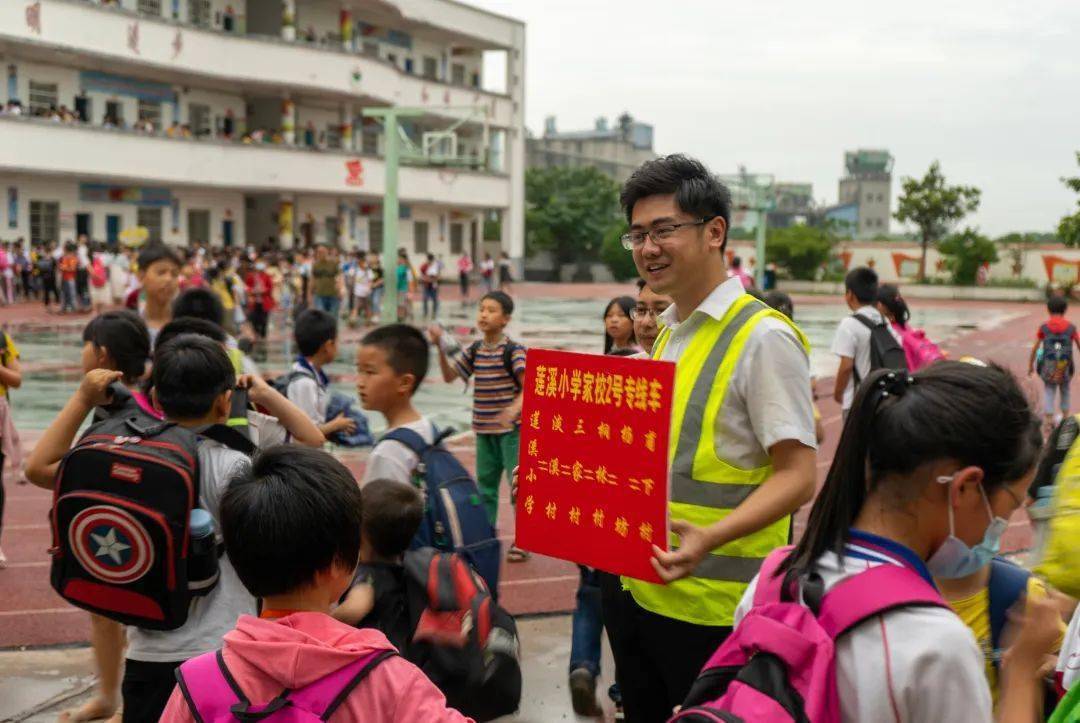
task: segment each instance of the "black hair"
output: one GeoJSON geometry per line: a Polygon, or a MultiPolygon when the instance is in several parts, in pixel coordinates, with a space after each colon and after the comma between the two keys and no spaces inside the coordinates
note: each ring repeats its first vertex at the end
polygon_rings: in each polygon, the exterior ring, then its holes
{"type": "Polygon", "coordinates": [[[764,302],[772,308],[782,313],[793,320],[794,306],[791,298],[787,293],[777,290],[772,290],[765,295],[764,302]]]}
{"type": "Polygon", "coordinates": [[[210,339],[220,344],[225,344],[227,339],[225,331],[219,326],[204,319],[192,317],[181,317],[172,320],[161,328],[155,340],[155,350],[178,336],[189,334],[196,334],[210,339]]]}
{"type": "Polygon", "coordinates": [[[190,317],[204,319],[223,328],[225,317],[225,310],[219,295],[215,292],[205,288],[192,288],[181,293],[173,303],[172,310],[173,318],[190,317]]]}
{"type": "Polygon", "coordinates": [[[234,387],[236,382],[234,368],[221,344],[198,334],[183,334],[155,347],[151,380],[159,405],[170,420],[190,420],[202,418],[210,411],[216,399],[224,392],[234,387]]]}
{"type": "Polygon", "coordinates": [[[342,463],[324,451],[291,444],[273,446],[261,452],[230,481],[221,499],[220,515],[226,553],[241,582],[254,597],[264,597],[285,594],[313,584],[317,572],[328,570],[335,564],[352,571],[358,563],[364,505],[357,482],[342,463]]]}
{"type": "Polygon", "coordinates": [[[397,375],[412,374],[415,378],[412,390],[414,394],[426,376],[429,368],[429,343],[421,332],[408,324],[390,324],[375,329],[367,333],[360,342],[361,346],[374,346],[384,351],[389,365],[397,375]]]}
{"type": "Polygon", "coordinates": [[[878,289],[878,276],[873,270],[867,267],[856,267],[847,273],[844,283],[846,291],[851,291],[857,300],[863,304],[872,304],[877,301],[878,289]]]}
{"type": "Polygon", "coordinates": [[[619,348],[611,351],[606,354],[610,356],[623,357],[628,357],[639,353],[632,348],[619,348]]]}
{"type": "Polygon", "coordinates": [[[1055,315],[1064,315],[1068,306],[1066,298],[1061,295],[1052,295],[1047,302],[1047,308],[1050,314],[1055,315]]]}
{"type": "Polygon", "coordinates": [[[300,354],[305,357],[310,357],[317,353],[326,342],[337,338],[337,321],[332,315],[320,309],[307,309],[298,316],[295,322],[294,337],[300,354]]]}
{"type": "Polygon", "coordinates": [[[130,385],[143,376],[150,355],[151,347],[149,332],[143,319],[131,310],[124,309],[104,312],[90,321],[83,330],[83,342],[89,342],[96,348],[104,348],[115,364],[118,371],[122,372],[124,381],[130,385]]]}
{"type": "Polygon", "coordinates": [[[173,263],[179,268],[183,265],[179,257],[175,251],[164,243],[158,242],[151,242],[143,247],[139,253],[137,259],[137,264],[139,271],[145,273],[151,265],[160,261],[167,261],[173,263]]]}
{"type": "Polygon", "coordinates": [[[734,256],[731,262],[731,266],[733,269],[737,269],[741,267],[742,261],[740,256],[734,256]]]}
{"type": "Polygon", "coordinates": [[[881,284],[878,291],[877,301],[880,305],[884,306],[897,324],[902,328],[906,327],[907,323],[910,318],[910,311],[897,286],[892,284],[881,284]]]}
{"type": "Polygon", "coordinates": [[[424,516],[424,500],[419,490],[410,484],[388,479],[375,479],[365,484],[362,489],[364,509],[363,520],[363,535],[374,552],[381,558],[392,559],[402,555],[409,547],[424,516]]]}
{"type": "Polygon", "coordinates": [[[635,282],[639,293],[644,289],[646,285],[646,280],[640,278],[635,282]]]}
{"type": "MultiPolygon", "coordinates": [[[[632,319],[631,313],[636,306],[636,302],[631,296],[620,296],[612,299],[606,306],[602,318],[605,322],[608,314],[613,306],[618,306],[629,319],[632,319]]],[[[614,340],[607,332],[605,323],[604,342],[604,354],[610,354],[614,345],[614,340]]],[[[631,333],[630,340],[631,344],[636,343],[636,337],[631,323],[631,333]]]]}
{"type": "Polygon", "coordinates": [[[647,161],[635,170],[623,186],[620,196],[620,202],[625,211],[627,222],[632,223],[633,208],[638,201],[649,196],[674,194],[676,204],[681,211],[697,218],[722,218],[725,223],[725,235],[721,250],[721,254],[726,247],[731,218],[731,192],[701,162],[681,154],[672,154],[647,161]]]}
{"type": "Polygon", "coordinates": [[[908,476],[924,465],[941,460],[954,460],[963,466],[977,466],[985,473],[982,484],[987,493],[1024,476],[1037,464],[1042,441],[1039,421],[1032,413],[1022,388],[1010,372],[996,364],[983,367],[956,361],[940,361],[911,375],[882,369],[871,373],[858,389],[826,479],[810,511],[806,531],[783,567],[801,575],[813,569],[816,560],[827,550],[841,555],[850,530],[868,497],[883,488],[900,499],[909,499],[919,492],[908,476]]]}
{"type": "Polygon", "coordinates": [[[504,315],[508,316],[512,316],[514,309],[514,303],[511,297],[506,293],[502,291],[492,291],[483,295],[480,300],[481,303],[486,300],[493,300],[501,306],[504,315]]]}

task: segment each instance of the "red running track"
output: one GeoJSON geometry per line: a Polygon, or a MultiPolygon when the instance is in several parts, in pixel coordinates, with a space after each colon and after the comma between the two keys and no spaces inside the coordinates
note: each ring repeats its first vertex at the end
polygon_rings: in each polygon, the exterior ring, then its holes
{"type": "MultiPolygon", "coordinates": [[[[10,482],[5,483],[8,496],[4,522],[3,547],[9,559],[9,568],[0,572],[0,648],[53,645],[85,642],[88,637],[87,616],[55,596],[48,584],[48,561],[49,533],[46,515],[50,504],[50,493],[30,486],[17,486],[10,482]]],[[[1033,333],[1045,315],[1042,305],[977,302],[933,302],[970,309],[973,318],[990,311],[1007,315],[1008,319],[993,329],[960,334],[948,346],[954,356],[970,354],[1007,365],[1019,373],[1024,373],[1033,333]]],[[[528,562],[504,565],[501,590],[504,605],[515,614],[534,614],[571,611],[578,575],[574,564],[535,555],[528,562]]],[[[819,484],[824,478],[840,432],[840,411],[829,395],[832,380],[819,380],[820,406],[827,437],[819,456],[818,471],[819,484]]],[[[1005,540],[1006,550],[1017,550],[1029,544],[1030,533],[1022,513],[1015,518],[1005,540]]],[[[504,486],[500,509],[500,527],[505,547],[512,540],[513,512],[504,486]]],[[[474,463],[472,445],[467,438],[453,446],[470,468],[474,463]]],[[[358,454],[344,453],[341,458],[357,473],[363,468],[358,454]]],[[[1026,381],[1032,401],[1037,403],[1041,395],[1037,381],[1026,381]]],[[[818,297],[796,298],[798,305],[832,302],[818,297]]],[[[37,434],[24,432],[24,441],[29,448],[37,434]]],[[[806,509],[798,515],[796,529],[801,531],[806,509]]],[[[576,295],[593,287],[571,287],[576,295]]]]}

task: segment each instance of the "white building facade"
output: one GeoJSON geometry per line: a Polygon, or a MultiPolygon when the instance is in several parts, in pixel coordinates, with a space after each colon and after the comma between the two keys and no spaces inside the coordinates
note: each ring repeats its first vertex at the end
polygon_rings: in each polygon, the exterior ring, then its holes
{"type": "Polygon", "coordinates": [[[399,244],[415,254],[434,253],[448,260],[460,254],[506,253],[520,261],[524,246],[524,24],[448,0],[9,0],[0,9],[0,240],[59,243],[83,233],[95,240],[114,242],[125,229],[142,225],[165,243],[291,247],[319,243],[376,251],[381,249],[385,179],[383,126],[362,111],[393,106],[418,111],[402,121],[403,152],[399,178],[399,244]],[[484,81],[485,54],[505,64],[505,84],[494,93],[484,81]],[[499,239],[484,241],[484,221],[498,218],[499,239]]]}

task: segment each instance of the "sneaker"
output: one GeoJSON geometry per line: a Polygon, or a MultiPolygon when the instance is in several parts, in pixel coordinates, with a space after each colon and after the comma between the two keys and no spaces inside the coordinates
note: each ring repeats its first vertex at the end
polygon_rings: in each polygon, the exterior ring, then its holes
{"type": "Polygon", "coordinates": [[[0,550],[0,569],[5,569],[7,566],[7,559],[1,548],[0,550]]]}
{"type": "Polygon", "coordinates": [[[596,678],[590,671],[584,668],[577,668],[569,674],[569,686],[573,710],[579,716],[597,717],[602,716],[603,712],[596,700],[596,678]]]}
{"type": "Polygon", "coordinates": [[[512,563],[523,562],[529,559],[531,553],[518,547],[515,545],[511,545],[506,554],[507,561],[512,563]]]}

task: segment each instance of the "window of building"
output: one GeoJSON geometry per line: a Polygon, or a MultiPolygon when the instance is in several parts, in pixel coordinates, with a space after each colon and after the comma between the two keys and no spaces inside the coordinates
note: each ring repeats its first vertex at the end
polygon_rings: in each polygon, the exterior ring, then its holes
{"type": "Polygon", "coordinates": [[[197,137],[202,137],[211,134],[211,117],[209,105],[191,103],[189,106],[189,123],[192,133],[197,137]]]}
{"type": "Polygon", "coordinates": [[[466,70],[464,65],[455,63],[451,67],[451,82],[456,85],[465,85],[466,81],[466,70]]]}
{"type": "Polygon", "coordinates": [[[326,241],[328,244],[337,245],[339,237],[339,220],[337,216],[327,216],[325,220],[326,241]]]}
{"type": "Polygon", "coordinates": [[[149,120],[153,125],[155,129],[161,128],[161,102],[138,99],[138,120],[149,120]]]}
{"type": "Polygon", "coordinates": [[[424,57],[422,60],[422,74],[424,78],[435,80],[437,79],[437,68],[438,64],[436,58],[428,57],[424,57]]]}
{"type": "Polygon", "coordinates": [[[189,22],[199,27],[209,27],[211,23],[211,15],[210,0],[188,0],[189,22]]]}
{"type": "Polygon", "coordinates": [[[878,202],[884,202],[884,195],[882,194],[878,194],[877,199],[878,202]]]}
{"type": "Polygon", "coordinates": [[[58,105],[58,85],[55,83],[42,83],[31,80],[29,83],[29,111],[31,115],[47,112],[58,105]]]}
{"type": "Polygon", "coordinates": [[[383,242],[384,226],[381,218],[371,218],[368,223],[369,235],[369,251],[376,253],[381,253],[383,248],[383,242]]]}
{"type": "Polygon", "coordinates": [[[36,244],[59,241],[59,202],[31,200],[29,204],[30,222],[30,232],[31,242],[36,244]]]}
{"type": "Polygon", "coordinates": [[[327,148],[338,149],[342,147],[342,141],[341,126],[335,123],[327,124],[325,135],[327,148]]]}
{"type": "Polygon", "coordinates": [[[155,207],[139,207],[137,210],[137,225],[146,227],[148,231],[148,240],[160,242],[163,238],[162,233],[162,209],[155,207]]]}
{"type": "Polygon", "coordinates": [[[464,246],[464,224],[460,223],[452,223],[450,226],[450,254],[462,254],[464,246]]]}
{"type": "Polygon", "coordinates": [[[210,240],[210,214],[209,210],[205,210],[189,209],[187,216],[187,230],[188,242],[200,242],[206,245],[210,240]]]}
{"type": "Polygon", "coordinates": [[[156,16],[160,17],[162,13],[161,10],[161,0],[138,0],[137,6],[137,10],[140,14],[156,16]]]}
{"type": "Polygon", "coordinates": [[[425,221],[414,221],[414,252],[418,254],[426,254],[429,250],[429,224],[425,221]]]}
{"type": "Polygon", "coordinates": [[[123,106],[121,102],[116,100],[106,101],[104,122],[111,122],[121,127],[124,121],[123,106]]]}
{"type": "Polygon", "coordinates": [[[370,127],[364,127],[361,134],[361,153],[367,155],[378,155],[378,139],[379,135],[377,129],[370,127]]]}

